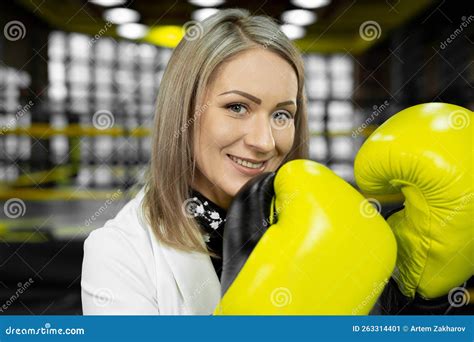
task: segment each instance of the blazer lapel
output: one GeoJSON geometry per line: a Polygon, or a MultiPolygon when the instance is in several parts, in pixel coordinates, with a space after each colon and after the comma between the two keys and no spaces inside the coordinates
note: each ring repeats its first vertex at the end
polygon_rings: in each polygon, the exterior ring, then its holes
{"type": "MultiPolygon", "coordinates": [[[[184,307],[184,313],[192,315],[211,315],[220,300],[220,296],[221,286],[211,260],[209,256],[202,253],[192,252],[185,252],[168,246],[158,241],[155,237],[143,216],[143,212],[139,211],[138,217],[140,222],[147,230],[151,240],[156,255],[161,252],[173,275],[179,291],[182,296],[184,307]]],[[[168,304],[171,311],[178,314],[182,312],[176,305],[178,298],[166,298],[164,301],[168,304]]],[[[168,279],[161,284],[166,288],[166,296],[174,296],[174,292],[169,290],[169,286],[173,286],[173,279],[168,279]]],[[[137,195],[137,203],[141,203],[144,195],[143,187],[137,195]]]]}
{"type": "Polygon", "coordinates": [[[186,252],[173,248],[168,247],[161,244],[163,254],[169,265],[175,278],[178,287],[183,297],[185,307],[188,314],[211,315],[220,300],[220,283],[209,256],[202,253],[192,252],[186,252]]]}

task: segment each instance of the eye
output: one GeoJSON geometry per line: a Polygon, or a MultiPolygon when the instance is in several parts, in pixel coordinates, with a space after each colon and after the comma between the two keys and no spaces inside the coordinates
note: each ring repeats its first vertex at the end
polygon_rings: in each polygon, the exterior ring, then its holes
{"type": "Polygon", "coordinates": [[[293,115],[286,111],[277,111],[272,114],[272,119],[271,123],[273,128],[279,130],[284,129],[288,127],[292,124],[293,120],[293,115]]]}
{"type": "Polygon", "coordinates": [[[238,103],[234,103],[226,106],[226,108],[230,110],[234,113],[241,115],[246,114],[244,113],[248,110],[247,109],[244,104],[238,103]]]}
{"type": "Polygon", "coordinates": [[[276,122],[278,126],[285,126],[289,121],[293,119],[293,115],[288,112],[284,111],[277,111],[279,112],[274,112],[272,115],[272,119],[276,122]]]}

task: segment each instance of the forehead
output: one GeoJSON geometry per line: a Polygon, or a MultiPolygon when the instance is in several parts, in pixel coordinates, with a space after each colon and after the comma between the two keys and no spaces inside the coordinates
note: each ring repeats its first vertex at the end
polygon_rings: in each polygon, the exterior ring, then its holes
{"type": "Polygon", "coordinates": [[[298,86],[296,73],[290,64],[276,53],[263,49],[252,49],[240,53],[226,61],[216,70],[209,88],[209,91],[214,94],[218,92],[222,92],[235,89],[245,91],[260,97],[267,97],[278,98],[285,97],[285,100],[296,98],[298,86]]]}

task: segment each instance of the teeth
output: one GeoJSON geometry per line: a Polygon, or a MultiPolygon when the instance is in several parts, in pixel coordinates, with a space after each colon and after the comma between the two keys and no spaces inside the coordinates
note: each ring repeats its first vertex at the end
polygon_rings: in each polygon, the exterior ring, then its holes
{"type": "Polygon", "coordinates": [[[259,163],[254,163],[247,161],[241,159],[233,156],[229,155],[232,160],[240,165],[244,166],[245,167],[254,169],[258,169],[262,167],[264,163],[263,162],[259,163]]]}

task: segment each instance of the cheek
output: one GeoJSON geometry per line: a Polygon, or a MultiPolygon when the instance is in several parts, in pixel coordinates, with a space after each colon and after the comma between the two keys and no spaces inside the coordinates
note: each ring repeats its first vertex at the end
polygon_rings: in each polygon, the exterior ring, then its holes
{"type": "Polygon", "coordinates": [[[275,130],[274,135],[275,142],[276,148],[280,155],[281,155],[282,159],[289,153],[293,145],[295,133],[295,129],[294,126],[292,126],[282,130],[275,130]]]}
{"type": "Polygon", "coordinates": [[[230,144],[237,139],[239,133],[238,128],[233,121],[217,112],[210,109],[202,115],[200,125],[200,138],[199,151],[202,155],[206,155],[206,150],[208,152],[207,155],[214,157],[214,152],[220,152],[221,149],[230,144]]]}

